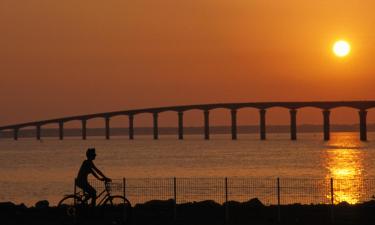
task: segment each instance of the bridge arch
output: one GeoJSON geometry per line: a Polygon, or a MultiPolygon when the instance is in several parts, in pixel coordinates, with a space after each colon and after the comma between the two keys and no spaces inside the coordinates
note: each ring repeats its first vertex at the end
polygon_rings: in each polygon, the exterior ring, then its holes
{"type": "Polygon", "coordinates": [[[185,139],[185,134],[193,134],[199,132],[205,132],[200,128],[205,125],[204,124],[204,112],[205,111],[200,108],[189,108],[182,111],[178,112],[178,126],[177,124],[178,132],[178,137],[180,140],[185,139]],[[199,118],[199,120],[196,119],[199,118]],[[189,130],[186,129],[188,128],[189,130]]]}
{"type": "MultiPolygon", "coordinates": [[[[242,107],[237,110],[238,137],[244,136],[245,138],[246,133],[251,133],[251,134],[255,133],[259,133],[260,115],[259,109],[254,107],[242,107]]],[[[253,137],[253,135],[250,136],[253,137]]]]}
{"type": "Polygon", "coordinates": [[[178,135],[178,129],[179,115],[177,111],[173,110],[167,110],[169,111],[164,111],[158,114],[158,128],[157,126],[158,132],[158,136],[159,134],[159,133],[164,135],[167,136],[174,135],[178,135]],[[160,133],[159,131],[160,129],[160,133]]]}
{"type": "Polygon", "coordinates": [[[64,120],[60,121],[57,123],[59,128],[59,134],[58,136],[60,140],[63,140],[65,137],[65,131],[68,130],[72,130],[78,128],[82,128],[76,133],[71,135],[83,136],[82,122],[83,121],[76,118],[74,119],[68,120],[64,120]]]}
{"type": "Polygon", "coordinates": [[[361,122],[361,118],[362,112],[366,112],[366,118],[367,116],[367,110],[362,110],[360,109],[347,106],[342,106],[331,109],[331,120],[333,124],[341,124],[346,123],[348,127],[347,128],[343,127],[338,127],[333,131],[340,132],[350,129],[355,129],[359,131],[359,139],[367,139],[367,134],[365,135],[367,128],[362,126],[364,125],[361,122]],[[359,126],[356,125],[359,124],[359,126]]]}
{"type": "MultiPolygon", "coordinates": [[[[211,125],[216,127],[215,133],[221,134],[230,133],[231,129],[231,109],[227,107],[216,107],[209,110],[209,114],[208,116],[209,122],[207,128],[205,125],[207,124],[203,123],[205,132],[204,133],[206,139],[210,139],[210,129],[211,125]]],[[[238,139],[236,135],[234,139],[238,139]]],[[[236,125],[237,127],[237,123],[236,121],[236,125]]],[[[236,116],[235,114],[236,118],[237,118],[237,115],[236,116]]],[[[237,111],[236,109],[236,115],[237,111]]],[[[202,115],[205,116],[205,114],[202,115]]]]}

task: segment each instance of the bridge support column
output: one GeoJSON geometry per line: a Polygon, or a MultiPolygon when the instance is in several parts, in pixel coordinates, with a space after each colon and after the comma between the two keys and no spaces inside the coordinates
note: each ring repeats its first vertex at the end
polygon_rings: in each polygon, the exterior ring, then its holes
{"type": "Polygon", "coordinates": [[[178,138],[179,140],[183,140],[183,112],[181,111],[179,112],[178,113],[178,138]]]}
{"type": "Polygon", "coordinates": [[[210,136],[209,125],[209,110],[204,110],[204,138],[205,140],[209,140],[210,136]]]}
{"type": "Polygon", "coordinates": [[[64,122],[60,121],[59,124],[59,140],[63,140],[64,138],[64,122]]]}
{"type": "Polygon", "coordinates": [[[105,117],[105,137],[108,141],[110,138],[110,117],[105,117]]]}
{"type": "Polygon", "coordinates": [[[231,126],[232,140],[237,140],[237,109],[232,109],[231,112],[231,126]]]}
{"type": "Polygon", "coordinates": [[[155,112],[153,114],[153,139],[156,140],[158,139],[158,114],[159,113],[155,112]]]}
{"type": "Polygon", "coordinates": [[[360,123],[360,140],[363,141],[367,141],[367,111],[365,110],[361,110],[359,111],[360,123]]]}
{"type": "Polygon", "coordinates": [[[18,140],[18,138],[19,128],[14,128],[14,140],[18,140]]]}
{"type": "Polygon", "coordinates": [[[86,140],[87,135],[86,131],[87,131],[86,127],[87,121],[88,120],[84,119],[82,121],[82,139],[85,140],[86,140]]]}
{"type": "Polygon", "coordinates": [[[134,139],[134,116],[135,115],[131,114],[129,116],[129,132],[128,130],[129,139],[132,140],[134,139]]]}
{"type": "Polygon", "coordinates": [[[297,120],[296,118],[297,114],[297,110],[295,109],[291,109],[290,112],[290,128],[291,136],[291,140],[297,140],[297,120]]]}
{"type": "Polygon", "coordinates": [[[260,117],[260,138],[261,140],[265,140],[266,138],[266,111],[265,109],[261,109],[260,111],[259,109],[260,117]]]}
{"type": "Polygon", "coordinates": [[[326,141],[330,140],[330,110],[326,109],[327,110],[323,110],[323,122],[324,140],[326,141]]]}
{"type": "Polygon", "coordinates": [[[41,139],[41,125],[37,125],[36,128],[36,139],[39,140],[41,139]]]}

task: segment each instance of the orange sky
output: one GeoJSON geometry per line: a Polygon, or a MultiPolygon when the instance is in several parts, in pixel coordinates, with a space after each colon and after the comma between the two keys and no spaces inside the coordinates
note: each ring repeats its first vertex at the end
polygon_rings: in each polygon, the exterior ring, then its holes
{"type": "MultiPolygon", "coordinates": [[[[375,48],[374,13],[375,1],[350,1],[336,0],[326,1],[276,0],[272,1],[222,0],[155,0],[124,1],[116,0],[99,1],[67,0],[61,1],[39,0],[18,1],[12,0],[0,0],[0,102],[1,106],[0,125],[80,114],[158,106],[227,102],[277,101],[342,100],[375,100],[375,66],[373,55],[375,48]],[[343,37],[352,43],[352,54],[344,59],[335,58],[331,52],[332,42],[343,37]]],[[[358,115],[355,110],[339,109],[332,121],[339,123],[356,123],[358,115]]],[[[300,120],[304,123],[318,123],[322,120],[320,110],[302,110],[300,120]]],[[[288,111],[275,108],[268,120],[273,123],[288,123],[288,111]]],[[[229,113],[219,110],[214,122],[218,124],[229,124],[229,113]]],[[[248,109],[249,115],[242,113],[242,123],[257,123],[257,113],[248,109]]],[[[162,119],[162,125],[175,125],[175,117],[162,119]]],[[[191,124],[201,124],[201,115],[197,113],[197,118],[190,118],[191,124]]],[[[369,112],[369,121],[375,121],[375,109],[369,112]]],[[[137,124],[151,125],[147,116],[137,124]]]]}

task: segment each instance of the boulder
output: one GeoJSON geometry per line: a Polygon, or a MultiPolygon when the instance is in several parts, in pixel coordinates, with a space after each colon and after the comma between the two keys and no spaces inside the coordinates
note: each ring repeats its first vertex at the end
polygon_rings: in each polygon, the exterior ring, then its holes
{"type": "Polygon", "coordinates": [[[12,209],[16,207],[16,205],[14,203],[10,202],[0,202],[0,209],[4,210],[5,209],[12,209]]]}
{"type": "Polygon", "coordinates": [[[49,206],[49,202],[46,200],[40,200],[42,201],[38,201],[35,205],[35,207],[41,209],[48,208],[49,206]]]}
{"type": "Polygon", "coordinates": [[[256,207],[254,208],[259,207],[264,207],[263,203],[257,198],[254,198],[248,201],[243,203],[245,205],[251,207],[256,207]]]}

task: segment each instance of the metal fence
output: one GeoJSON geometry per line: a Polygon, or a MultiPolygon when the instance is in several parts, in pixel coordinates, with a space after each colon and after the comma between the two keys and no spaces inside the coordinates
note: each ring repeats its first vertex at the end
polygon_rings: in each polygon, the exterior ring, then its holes
{"type": "MultiPolygon", "coordinates": [[[[255,198],[259,199],[264,205],[284,205],[297,203],[304,204],[337,204],[344,201],[353,204],[372,200],[375,193],[375,179],[311,179],[277,178],[273,179],[269,178],[125,178],[112,181],[112,190],[113,194],[125,196],[133,205],[153,200],[174,200],[177,204],[210,200],[222,204],[230,201],[245,202],[255,198]]],[[[98,181],[89,181],[98,191],[103,190],[104,186],[102,182],[98,181]]]]}

